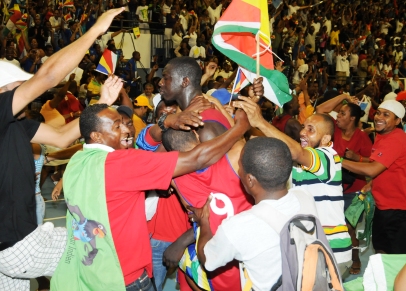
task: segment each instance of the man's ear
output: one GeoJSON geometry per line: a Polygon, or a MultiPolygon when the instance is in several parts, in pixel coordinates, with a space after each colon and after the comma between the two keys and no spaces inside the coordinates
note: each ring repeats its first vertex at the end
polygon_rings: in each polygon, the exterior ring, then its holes
{"type": "Polygon", "coordinates": [[[189,86],[190,82],[190,79],[188,77],[184,77],[182,81],[182,87],[185,88],[188,86],[189,86]]]}
{"type": "Polygon", "coordinates": [[[247,179],[248,185],[246,185],[250,188],[253,188],[258,182],[256,178],[256,177],[251,174],[247,174],[247,179]]]}
{"type": "Polygon", "coordinates": [[[401,122],[401,118],[396,118],[396,122],[395,120],[396,124],[396,125],[400,125],[398,124],[401,122]]]}
{"type": "Polygon", "coordinates": [[[320,146],[328,146],[331,141],[331,136],[332,135],[326,134],[322,137],[321,141],[320,146]]]}
{"type": "Polygon", "coordinates": [[[102,134],[99,132],[91,132],[90,137],[93,143],[97,143],[101,144],[102,142],[102,134]]]}

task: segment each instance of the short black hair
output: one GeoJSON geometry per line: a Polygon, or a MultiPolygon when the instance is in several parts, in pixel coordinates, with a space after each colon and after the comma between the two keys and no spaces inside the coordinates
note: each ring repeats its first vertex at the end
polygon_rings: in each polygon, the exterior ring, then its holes
{"type": "Polygon", "coordinates": [[[258,138],[251,139],[247,142],[241,155],[241,163],[245,173],[253,175],[257,180],[263,189],[268,190],[284,188],[292,170],[292,165],[293,165],[291,153],[287,145],[279,139],[267,137],[256,137],[258,138]]]}
{"type": "Polygon", "coordinates": [[[175,130],[171,128],[167,130],[162,134],[162,143],[165,148],[168,152],[171,151],[176,151],[185,152],[191,149],[191,145],[197,145],[199,142],[194,132],[192,131],[175,130]]]}
{"type": "Polygon", "coordinates": [[[25,113],[26,118],[28,119],[35,120],[41,123],[45,123],[45,119],[43,115],[39,112],[34,110],[26,110],[25,113]]]}
{"type": "Polygon", "coordinates": [[[324,125],[325,129],[325,134],[331,135],[331,137],[332,139],[334,134],[335,128],[335,127],[333,119],[330,115],[325,114],[321,114],[317,113],[313,115],[315,116],[319,116],[323,118],[324,125]]]}
{"type": "Polygon", "coordinates": [[[184,56],[186,57],[178,57],[170,60],[168,64],[169,65],[171,65],[171,71],[175,74],[180,78],[188,77],[190,81],[192,86],[195,88],[200,88],[200,84],[202,75],[202,71],[200,67],[194,58],[188,57],[184,56]]]}
{"type": "Polygon", "coordinates": [[[347,103],[346,105],[349,107],[350,111],[350,117],[355,117],[354,123],[355,121],[355,126],[358,127],[358,124],[360,120],[360,118],[364,116],[365,112],[361,109],[359,105],[352,103],[347,103]]]}
{"type": "Polygon", "coordinates": [[[97,115],[97,114],[110,107],[106,104],[94,104],[89,106],[84,109],[79,120],[80,131],[82,136],[84,137],[86,143],[90,142],[91,138],[90,139],[90,134],[99,130],[99,126],[101,122],[100,118],[97,115]]]}

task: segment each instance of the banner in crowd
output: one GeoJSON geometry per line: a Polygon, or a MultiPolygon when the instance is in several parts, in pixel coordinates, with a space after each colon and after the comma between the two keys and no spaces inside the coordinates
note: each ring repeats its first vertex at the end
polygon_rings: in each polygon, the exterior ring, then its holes
{"type": "Polygon", "coordinates": [[[280,106],[291,100],[290,92],[287,78],[281,72],[274,70],[273,55],[271,47],[267,0],[233,0],[223,14],[215,26],[213,33],[213,44],[219,51],[241,66],[244,73],[251,84],[257,76],[256,62],[258,57],[260,58],[259,75],[264,79],[263,83],[266,98],[280,106]],[[257,41],[259,41],[259,50],[257,53],[257,41]]]}
{"type": "Polygon", "coordinates": [[[115,70],[117,61],[117,54],[107,49],[105,49],[97,67],[96,70],[97,71],[101,73],[106,75],[113,74],[115,70]]]}

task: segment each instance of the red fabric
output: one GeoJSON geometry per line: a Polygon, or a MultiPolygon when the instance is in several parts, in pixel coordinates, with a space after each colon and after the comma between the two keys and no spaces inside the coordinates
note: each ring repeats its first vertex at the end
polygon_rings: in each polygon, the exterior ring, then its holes
{"type": "Polygon", "coordinates": [[[160,197],[159,199],[156,213],[150,221],[148,221],[148,229],[150,234],[154,239],[169,242],[174,242],[184,233],[191,227],[186,211],[183,208],[177,196],[175,195],[171,195],[168,197],[160,197]]]}
{"type": "Polygon", "coordinates": [[[148,144],[152,146],[156,146],[160,144],[160,142],[157,142],[154,140],[153,139],[150,135],[150,131],[151,127],[150,126],[147,130],[146,134],[145,135],[145,140],[148,144]]]}
{"type": "Polygon", "coordinates": [[[126,285],[130,284],[142,275],[145,268],[151,278],[152,276],[152,254],[145,215],[145,190],[154,189],[168,189],[178,158],[178,152],[162,153],[155,153],[139,150],[130,149],[128,150],[117,150],[108,154],[105,163],[105,181],[107,206],[111,230],[116,250],[123,274],[126,285]]]}
{"type": "Polygon", "coordinates": [[[390,133],[382,135],[377,133],[375,142],[372,149],[371,159],[384,165],[387,169],[373,179],[372,188],[372,192],[378,209],[382,210],[395,209],[406,210],[406,134],[400,129],[397,128],[390,133]]]}
{"type": "MultiPolygon", "coordinates": [[[[62,114],[60,115],[65,115],[79,111],[83,111],[83,108],[79,101],[74,95],[69,92],[68,91],[64,99],[60,102],[58,107],[57,110],[62,114]]],[[[68,123],[75,119],[72,117],[68,117],[70,118],[66,119],[66,123],[68,123]]]]}
{"type": "Polygon", "coordinates": [[[210,121],[217,122],[221,124],[227,128],[228,129],[232,128],[226,117],[219,111],[215,109],[208,109],[199,114],[202,116],[202,120],[205,122],[210,121]]]}
{"type": "Polygon", "coordinates": [[[285,128],[288,121],[292,116],[288,114],[282,116],[279,116],[275,117],[272,121],[272,125],[279,129],[281,132],[285,132],[285,128]]]}
{"type": "MultiPolygon", "coordinates": [[[[239,176],[235,173],[228,160],[227,155],[218,161],[218,162],[207,168],[197,172],[175,178],[174,180],[179,192],[186,202],[195,207],[202,207],[206,203],[207,199],[210,194],[215,195],[212,201],[217,206],[218,210],[213,210],[213,206],[210,207],[210,226],[213,234],[215,234],[217,229],[221,222],[229,216],[235,215],[252,207],[252,203],[248,202],[249,196],[245,192],[241,184],[239,176]]],[[[212,272],[208,272],[209,277],[212,281],[214,290],[241,290],[238,265],[234,260],[224,267],[212,272]]]]}
{"type": "MultiPolygon", "coordinates": [[[[335,130],[333,140],[333,147],[340,157],[344,157],[344,153],[347,148],[364,157],[370,157],[372,147],[372,143],[368,136],[363,132],[357,128],[349,141],[342,139],[342,130],[335,125],[335,130]]],[[[365,177],[357,176],[357,178],[354,182],[352,186],[345,191],[344,194],[352,193],[361,190],[366,184],[365,177]]],[[[343,189],[346,189],[348,185],[343,183],[343,189]]]]}

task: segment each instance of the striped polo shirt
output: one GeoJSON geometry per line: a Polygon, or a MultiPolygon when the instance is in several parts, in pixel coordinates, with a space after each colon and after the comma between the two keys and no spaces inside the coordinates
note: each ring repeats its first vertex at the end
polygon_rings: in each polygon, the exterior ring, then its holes
{"type": "Polygon", "coordinates": [[[294,186],[300,186],[304,188],[312,194],[315,200],[319,218],[330,245],[336,257],[337,263],[343,263],[351,260],[351,252],[352,244],[345,221],[344,210],[343,190],[341,182],[342,180],[342,164],[339,156],[332,147],[320,147],[315,149],[308,147],[304,149],[311,153],[312,157],[312,162],[310,167],[299,166],[293,167],[292,180],[294,186]]]}

